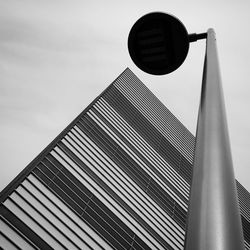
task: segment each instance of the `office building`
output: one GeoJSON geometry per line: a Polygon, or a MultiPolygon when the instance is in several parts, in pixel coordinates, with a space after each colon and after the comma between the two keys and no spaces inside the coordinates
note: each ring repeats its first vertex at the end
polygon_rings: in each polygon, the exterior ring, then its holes
{"type": "MultiPolygon", "coordinates": [[[[0,223],[1,233],[0,246],[5,249],[128,249],[183,249],[185,237],[185,230],[190,186],[192,175],[192,165],[194,150],[195,138],[185,127],[147,88],[130,70],[127,69],[99,96],[43,151],[1,192],[0,223]]],[[[246,249],[250,249],[250,195],[242,185],[237,182],[240,208],[246,249]]]]}

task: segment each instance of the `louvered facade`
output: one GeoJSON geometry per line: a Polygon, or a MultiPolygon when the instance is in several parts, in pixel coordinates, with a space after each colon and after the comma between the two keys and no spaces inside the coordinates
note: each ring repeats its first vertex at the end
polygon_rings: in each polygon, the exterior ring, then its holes
{"type": "MultiPolygon", "coordinates": [[[[192,175],[192,166],[195,138],[128,68],[101,94],[33,161],[1,192],[0,223],[0,246],[4,249],[138,249],[183,249],[184,243],[189,192],[192,175]]],[[[242,218],[246,249],[250,249],[250,194],[237,182],[239,202],[242,218]]]]}

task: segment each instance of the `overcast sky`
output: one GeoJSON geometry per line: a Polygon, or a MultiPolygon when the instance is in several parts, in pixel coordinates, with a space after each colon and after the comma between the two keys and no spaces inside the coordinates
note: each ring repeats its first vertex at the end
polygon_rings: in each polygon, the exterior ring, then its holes
{"type": "Polygon", "coordinates": [[[206,32],[211,26],[216,31],[222,79],[225,96],[235,173],[237,179],[250,191],[250,79],[249,75],[250,55],[250,0],[190,0],[186,1],[174,0],[108,0],[104,1],[90,0],[0,0],[0,155],[1,162],[0,191],[33,159],[103,90],[128,66],[176,116],[194,134],[196,125],[205,49],[205,41],[192,42],[186,61],[177,71],[165,76],[151,76],[139,70],[130,59],[127,49],[127,37],[131,27],[137,19],[148,12],[157,11],[172,13],[184,23],[189,33],[206,32]]]}

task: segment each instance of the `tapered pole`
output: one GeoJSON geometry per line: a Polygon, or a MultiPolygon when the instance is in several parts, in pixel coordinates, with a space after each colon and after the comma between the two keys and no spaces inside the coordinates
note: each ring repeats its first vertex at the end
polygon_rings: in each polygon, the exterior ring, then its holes
{"type": "Polygon", "coordinates": [[[207,33],[206,55],[204,66],[202,88],[198,119],[196,135],[196,142],[193,175],[189,205],[188,218],[185,245],[185,250],[244,250],[244,244],[243,234],[239,210],[235,178],[233,168],[230,145],[226,118],[224,100],[218,61],[215,33],[213,29],[209,29],[207,33]]]}

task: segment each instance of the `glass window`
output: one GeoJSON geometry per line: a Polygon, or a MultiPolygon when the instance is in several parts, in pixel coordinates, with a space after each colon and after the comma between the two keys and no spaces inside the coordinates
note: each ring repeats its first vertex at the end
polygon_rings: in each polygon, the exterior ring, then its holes
{"type": "MultiPolygon", "coordinates": [[[[18,193],[22,195],[29,203],[43,215],[49,222],[55,226],[55,230],[59,230],[60,231],[64,234],[67,239],[63,238],[65,237],[60,238],[64,245],[69,247],[71,249],[75,249],[74,244],[76,244],[80,247],[80,246],[85,243],[81,241],[79,237],[75,237],[77,236],[70,230],[69,229],[68,225],[63,222],[63,217],[58,217],[58,215],[52,212],[50,208],[51,208],[51,203],[49,207],[46,207],[45,204],[41,203],[41,199],[42,199],[41,195],[35,196],[35,197],[29,193],[26,189],[20,186],[19,186],[18,190],[17,188],[18,193]],[[72,242],[74,242],[74,243],[73,245],[72,242]]],[[[54,230],[50,232],[54,234],[54,230]]]]}
{"type": "Polygon", "coordinates": [[[22,249],[25,249],[30,250],[34,249],[31,245],[14,230],[3,220],[0,217],[0,247],[2,247],[4,249],[17,249],[14,244],[13,245],[9,239],[13,239],[16,245],[22,249]],[[3,236],[4,235],[6,236],[3,236]]]}
{"type": "Polygon", "coordinates": [[[43,228],[37,223],[32,215],[29,210],[24,203],[16,194],[12,194],[13,198],[14,201],[15,199],[15,202],[21,203],[19,206],[12,201],[11,199],[7,199],[4,204],[6,207],[20,219],[25,222],[25,224],[31,228],[35,232],[46,242],[52,247],[58,249],[62,248],[62,245],[58,242],[43,228]],[[22,209],[20,207],[21,205],[22,209]]]}
{"type": "Polygon", "coordinates": [[[83,241],[90,245],[95,249],[99,249],[103,247],[105,249],[110,249],[110,246],[97,234],[78,216],[64,203],[44,186],[35,176],[31,175],[27,178],[29,179],[29,184],[27,180],[24,185],[34,192],[34,195],[38,195],[40,200],[64,221],[74,232],[80,236],[83,241]]]}
{"type": "Polygon", "coordinates": [[[104,204],[100,202],[97,198],[93,197],[93,202],[92,199],[88,205],[89,206],[109,225],[114,229],[116,233],[120,235],[129,242],[131,242],[134,235],[134,233],[117,217],[108,209],[104,206],[104,204]]]}
{"type": "MultiPolygon", "coordinates": [[[[88,195],[91,196],[91,193],[82,185],[80,183],[68,170],[61,165],[60,168],[61,169],[57,172],[57,176],[54,179],[54,180],[57,184],[57,180],[58,178],[60,183],[59,186],[65,184],[68,188],[68,190],[72,191],[78,197],[85,202],[88,202],[89,198],[87,195],[88,195]],[[78,185],[75,185],[76,182],[78,185]],[[85,191],[87,194],[86,196],[85,191]],[[80,187],[78,187],[79,185],[80,185],[80,187]]],[[[51,164],[48,160],[46,163],[51,170],[51,168],[55,168],[52,163],[51,164]]],[[[53,156],[50,155],[51,160],[52,158],[53,157],[54,162],[56,162],[56,160],[53,156]]]]}
{"type": "MultiPolygon", "coordinates": [[[[105,231],[108,238],[111,244],[116,244],[123,245],[127,248],[131,244],[132,240],[130,236],[124,231],[123,226],[125,229],[125,225],[120,223],[120,227],[116,222],[117,220],[119,221],[117,217],[110,211],[109,214],[110,216],[112,213],[112,220],[104,211],[108,211],[107,207],[103,203],[101,206],[98,200],[98,204],[103,208],[101,209],[96,205],[98,199],[93,197],[94,200],[95,198],[96,204],[91,201],[86,203],[82,201],[80,196],[76,195],[69,186],[68,186],[58,177],[59,173],[53,176],[50,174],[57,171],[52,171],[47,168],[43,163],[38,166],[41,172],[46,173],[54,180],[49,183],[49,186],[67,203],[69,202],[77,204],[80,209],[82,210],[80,214],[87,222],[92,222],[91,226],[95,228],[101,235],[105,231]],[[129,244],[126,239],[131,239],[129,244]]],[[[76,177],[72,177],[73,183],[76,177]]]]}
{"type": "Polygon", "coordinates": [[[33,171],[39,178],[40,179],[46,183],[51,190],[52,190],[71,207],[72,207],[74,211],[75,211],[79,214],[82,214],[83,211],[81,207],[80,207],[72,200],[70,196],[67,195],[61,187],[60,187],[55,183],[50,180],[38,169],[34,169],[33,171]]]}

